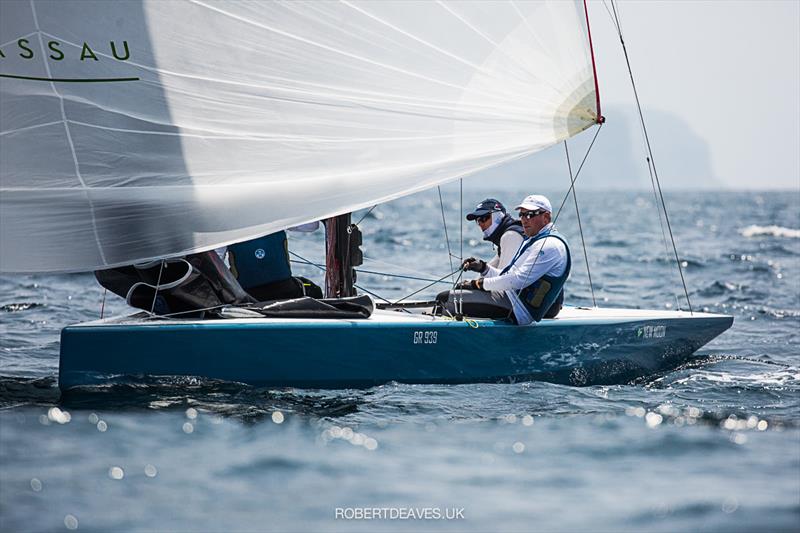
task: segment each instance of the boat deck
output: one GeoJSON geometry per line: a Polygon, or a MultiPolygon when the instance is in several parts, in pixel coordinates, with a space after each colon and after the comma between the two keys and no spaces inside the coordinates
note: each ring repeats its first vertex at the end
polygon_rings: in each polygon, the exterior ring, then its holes
{"type": "MultiPolygon", "coordinates": [[[[255,316],[251,317],[202,319],[193,318],[189,319],[155,316],[149,316],[142,312],[82,323],[70,327],[126,326],[141,325],[163,326],[168,324],[173,325],[251,324],[268,325],[332,324],[374,324],[389,325],[449,323],[455,322],[453,318],[432,315],[423,313],[424,309],[400,310],[386,310],[376,309],[368,319],[321,318],[280,318],[255,316]]],[[[556,318],[543,320],[534,326],[560,325],[588,323],[610,323],[657,319],[662,320],[690,318],[704,318],[721,317],[725,315],[684,311],[611,308],[596,308],[565,306],[556,318]]],[[[493,325],[499,326],[509,324],[505,321],[480,318],[469,319],[482,326],[493,325]]]]}

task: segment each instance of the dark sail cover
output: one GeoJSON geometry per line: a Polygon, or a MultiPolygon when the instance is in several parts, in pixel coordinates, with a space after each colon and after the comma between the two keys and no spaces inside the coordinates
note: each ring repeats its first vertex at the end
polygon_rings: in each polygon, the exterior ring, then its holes
{"type": "Polygon", "coordinates": [[[124,298],[130,306],[161,314],[172,314],[196,311],[227,305],[254,303],[254,299],[243,290],[226,266],[215,252],[211,251],[162,261],[155,261],[150,263],[105,270],[95,272],[96,277],[102,286],[124,298]]]}

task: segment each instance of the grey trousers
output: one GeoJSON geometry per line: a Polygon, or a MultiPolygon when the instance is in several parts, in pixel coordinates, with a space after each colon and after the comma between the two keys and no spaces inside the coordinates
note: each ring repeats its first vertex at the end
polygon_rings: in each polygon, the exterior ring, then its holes
{"type": "Polygon", "coordinates": [[[460,313],[469,317],[500,319],[513,318],[512,305],[505,293],[501,292],[470,290],[450,290],[441,292],[437,296],[437,301],[442,310],[441,314],[455,316],[460,306],[460,313]]]}

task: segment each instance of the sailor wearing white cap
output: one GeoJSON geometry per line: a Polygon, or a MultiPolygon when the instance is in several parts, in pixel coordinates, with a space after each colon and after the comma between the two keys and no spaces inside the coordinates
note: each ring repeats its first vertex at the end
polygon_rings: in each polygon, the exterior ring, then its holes
{"type": "Polygon", "coordinates": [[[527,237],[517,251],[510,264],[501,270],[490,266],[483,278],[464,282],[461,288],[491,291],[495,301],[501,292],[510,302],[517,324],[525,324],[556,316],[560,310],[563,302],[563,286],[569,274],[571,261],[568,245],[564,239],[556,233],[551,222],[552,208],[548,199],[541,195],[529,195],[515,209],[519,210],[520,218],[527,237]]]}

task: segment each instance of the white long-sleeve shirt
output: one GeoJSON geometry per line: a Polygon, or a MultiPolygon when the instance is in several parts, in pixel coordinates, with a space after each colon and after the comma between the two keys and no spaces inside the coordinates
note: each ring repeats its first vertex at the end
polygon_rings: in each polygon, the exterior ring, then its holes
{"type": "Polygon", "coordinates": [[[522,235],[515,231],[507,231],[500,237],[500,254],[491,259],[486,264],[500,271],[506,267],[510,263],[523,241],[524,240],[522,235]]]}
{"type": "MultiPolygon", "coordinates": [[[[518,294],[520,290],[536,281],[544,275],[559,276],[563,274],[566,268],[567,260],[567,249],[561,240],[556,238],[544,238],[528,247],[505,274],[500,274],[501,270],[490,265],[483,281],[483,289],[490,291],[501,291],[505,293],[511,302],[516,320],[520,324],[530,324],[533,320],[527,309],[519,298],[518,294]]],[[[539,233],[552,230],[552,224],[548,224],[539,233]]]]}

